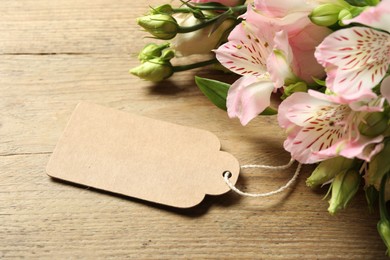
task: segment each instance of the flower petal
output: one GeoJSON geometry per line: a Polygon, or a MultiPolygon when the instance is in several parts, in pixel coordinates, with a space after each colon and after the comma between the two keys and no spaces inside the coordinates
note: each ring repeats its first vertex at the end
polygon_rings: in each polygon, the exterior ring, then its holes
{"type": "Polygon", "coordinates": [[[352,159],[356,157],[364,160],[369,161],[373,155],[378,152],[375,148],[371,152],[367,153],[366,148],[370,145],[379,143],[384,139],[381,135],[374,138],[369,138],[364,136],[360,136],[360,137],[351,141],[345,140],[340,141],[335,145],[327,149],[317,152],[316,155],[321,156],[329,157],[329,156],[333,157],[336,155],[340,155],[344,157],[352,159]]]}
{"type": "Polygon", "coordinates": [[[329,101],[312,97],[312,96],[307,93],[301,92],[296,92],[281,103],[278,109],[278,115],[279,125],[282,127],[286,127],[288,121],[299,126],[304,126],[308,120],[312,120],[316,113],[316,108],[320,106],[326,106],[332,103],[329,101]]]}
{"type": "Polygon", "coordinates": [[[313,5],[309,5],[307,0],[291,0],[287,1],[283,0],[255,0],[254,3],[255,8],[268,16],[275,17],[280,17],[285,16],[289,13],[304,12],[308,12],[315,6],[313,5]]]}
{"type": "Polygon", "coordinates": [[[305,12],[293,12],[289,13],[284,16],[277,17],[273,17],[265,15],[263,15],[261,10],[256,10],[252,5],[248,5],[247,12],[243,16],[246,20],[252,24],[254,24],[265,31],[272,31],[274,32],[282,30],[286,31],[290,37],[291,37],[300,32],[306,26],[311,23],[308,17],[310,10],[308,10],[305,12]]]}
{"type": "Polygon", "coordinates": [[[266,70],[266,59],[272,51],[272,37],[271,37],[263,32],[258,28],[246,22],[242,22],[231,32],[228,39],[229,41],[221,46],[215,51],[217,59],[223,66],[240,75],[251,75],[260,77],[267,73],[266,70]]]}
{"type": "Polygon", "coordinates": [[[322,66],[319,64],[314,56],[315,48],[317,46],[322,42],[325,37],[329,35],[332,31],[326,27],[317,26],[317,25],[310,23],[294,36],[289,38],[289,42],[292,49],[293,54],[294,58],[293,71],[296,75],[305,81],[309,83],[314,82],[312,77],[318,78],[322,78],[325,76],[325,72],[322,66]]]}
{"type": "Polygon", "coordinates": [[[384,30],[388,32],[390,32],[390,1],[388,0],[382,0],[378,5],[370,8],[364,11],[358,16],[352,19],[348,20],[343,20],[343,24],[358,23],[363,24],[372,27],[384,30]]]}
{"type": "Polygon", "coordinates": [[[234,83],[233,83],[228,92],[227,101],[227,111],[230,118],[239,118],[242,125],[246,125],[251,120],[260,114],[266,108],[270,105],[270,98],[271,94],[274,89],[273,81],[265,80],[259,80],[258,78],[251,76],[243,76],[234,83]]]}
{"type": "Polygon", "coordinates": [[[289,44],[287,35],[285,31],[280,31],[275,34],[274,42],[275,42],[274,50],[267,59],[267,69],[269,73],[272,80],[277,88],[284,86],[286,81],[296,81],[298,80],[292,71],[291,65],[293,57],[292,56],[292,51],[289,44]]]}
{"type": "Polygon", "coordinates": [[[319,63],[326,67],[328,72],[327,87],[337,94],[343,95],[347,99],[355,100],[361,95],[371,89],[379,83],[385,75],[389,66],[390,58],[390,35],[369,28],[361,27],[352,27],[354,28],[343,29],[335,32],[328,36],[317,48],[315,55],[319,63]]]}

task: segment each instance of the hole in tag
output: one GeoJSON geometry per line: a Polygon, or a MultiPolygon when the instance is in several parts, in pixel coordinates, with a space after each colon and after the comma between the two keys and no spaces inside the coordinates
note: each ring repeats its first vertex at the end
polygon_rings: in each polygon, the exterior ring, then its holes
{"type": "Polygon", "coordinates": [[[223,175],[223,177],[227,176],[225,177],[230,178],[232,177],[232,173],[229,171],[224,171],[222,175],[223,175]]]}

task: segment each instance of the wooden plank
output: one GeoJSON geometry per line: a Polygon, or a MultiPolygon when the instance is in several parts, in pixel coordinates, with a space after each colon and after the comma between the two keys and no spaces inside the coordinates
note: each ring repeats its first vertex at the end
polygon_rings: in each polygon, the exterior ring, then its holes
{"type": "MultiPolygon", "coordinates": [[[[191,72],[179,74],[172,79],[180,83],[175,87],[172,82],[167,82],[160,86],[155,86],[128,74],[127,69],[138,63],[126,56],[94,55],[51,55],[47,56],[37,55],[3,55],[0,65],[0,106],[2,142],[0,144],[0,154],[11,153],[20,153],[43,152],[51,151],[76,104],[82,101],[89,101],[116,108],[185,125],[195,126],[213,131],[224,132],[227,138],[232,121],[228,119],[226,113],[214,107],[200,92],[194,85],[191,72]],[[209,124],[214,120],[216,124],[209,124]],[[219,120],[224,123],[218,124],[219,120]]],[[[243,129],[235,121],[236,130],[243,129]]]]}
{"type": "MultiPolygon", "coordinates": [[[[0,243],[0,256],[7,258],[55,258],[59,259],[80,257],[87,258],[127,257],[141,259],[150,258],[200,258],[211,257],[224,258],[321,259],[328,258],[369,259],[379,259],[383,256],[384,248],[375,231],[376,216],[368,214],[362,205],[364,198],[360,194],[348,210],[335,217],[329,216],[325,211],[326,202],[321,200],[322,194],[311,193],[304,185],[303,177],[289,197],[280,196],[266,200],[242,198],[230,193],[220,197],[208,197],[201,206],[190,210],[179,210],[157,206],[84,188],[51,181],[43,171],[49,155],[22,155],[15,156],[1,157],[0,166],[2,172],[0,186],[0,214],[2,243],[0,243]]],[[[253,175],[243,179],[250,189],[258,189],[263,185],[267,185],[267,189],[271,188],[271,181],[279,178],[265,178],[253,175]]]]}
{"type": "Polygon", "coordinates": [[[142,1],[118,0],[114,2],[105,0],[87,1],[65,0],[52,1],[42,0],[23,0],[19,1],[7,0],[2,0],[0,6],[0,53],[75,53],[136,53],[134,40],[147,42],[151,39],[142,40],[146,35],[136,25],[135,18],[147,14],[149,5],[155,6],[162,2],[153,0],[148,2],[142,1]]]}

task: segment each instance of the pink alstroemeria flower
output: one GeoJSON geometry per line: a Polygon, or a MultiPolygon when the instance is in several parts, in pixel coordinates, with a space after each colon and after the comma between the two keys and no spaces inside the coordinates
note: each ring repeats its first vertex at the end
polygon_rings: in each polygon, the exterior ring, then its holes
{"type": "MultiPolygon", "coordinates": [[[[340,96],[345,100],[353,101],[365,97],[372,97],[376,95],[371,91],[384,77],[389,67],[390,61],[390,34],[370,28],[365,27],[355,26],[355,27],[339,30],[328,36],[316,49],[315,56],[320,64],[326,68],[327,74],[326,84],[328,88],[332,90],[336,95],[340,96]]],[[[390,0],[385,0],[375,7],[370,8],[363,12],[358,17],[343,22],[347,24],[354,22],[371,26],[389,31],[390,9],[390,0]]]]}
{"type": "Polygon", "coordinates": [[[219,3],[226,6],[236,6],[241,4],[245,1],[239,0],[191,0],[192,3],[208,3],[212,2],[219,3]]]}
{"type": "Polygon", "coordinates": [[[245,125],[270,105],[270,96],[273,91],[283,86],[285,79],[289,79],[295,77],[287,63],[291,60],[291,55],[286,36],[284,32],[275,32],[258,28],[255,26],[246,22],[241,22],[231,33],[228,39],[229,41],[215,50],[216,56],[223,66],[243,77],[233,83],[228,92],[227,101],[227,110],[229,117],[233,118],[238,117],[243,126],[245,125]],[[279,50],[277,52],[273,51],[275,47],[279,50]]]}
{"type": "MultiPolygon", "coordinates": [[[[348,104],[340,104],[329,100],[330,96],[314,91],[307,93],[299,92],[295,93],[283,101],[279,107],[278,120],[281,127],[286,129],[288,137],[284,143],[284,148],[291,153],[291,157],[302,163],[314,163],[340,155],[349,158],[359,158],[368,161],[379,150],[374,148],[371,152],[367,152],[368,148],[382,141],[384,136],[379,136],[371,138],[361,135],[358,130],[358,126],[366,112],[356,111],[351,108],[348,104]]],[[[384,100],[378,99],[372,102],[369,111],[381,111],[384,100]]]]}
{"type": "Polygon", "coordinates": [[[248,5],[248,10],[243,16],[247,21],[265,30],[276,31],[284,31],[287,35],[289,44],[294,57],[292,66],[294,74],[303,80],[309,83],[313,82],[313,77],[318,78],[325,76],[325,72],[323,68],[317,61],[314,56],[315,47],[322,42],[322,41],[332,31],[325,27],[321,27],[313,24],[308,17],[313,8],[318,5],[317,1],[310,1],[310,5],[307,0],[293,0],[289,1],[277,0],[255,0],[254,6],[248,5]]]}

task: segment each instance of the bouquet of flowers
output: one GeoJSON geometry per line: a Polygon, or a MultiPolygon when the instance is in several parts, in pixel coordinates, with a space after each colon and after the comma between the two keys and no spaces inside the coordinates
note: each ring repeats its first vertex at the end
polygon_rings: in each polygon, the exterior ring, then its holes
{"type": "Polygon", "coordinates": [[[255,0],[249,3],[241,0],[193,0],[181,2],[177,7],[167,4],[152,8],[147,16],[138,18],[137,23],[155,37],[169,42],[147,44],[139,54],[140,66],[132,69],[131,73],[144,79],[157,82],[165,79],[177,72],[213,64],[241,76],[232,85],[214,80],[196,77],[195,81],[202,92],[219,108],[226,109],[229,117],[239,119],[244,126],[257,116],[277,114],[278,123],[287,135],[284,145],[285,150],[291,153],[292,158],[303,164],[319,164],[306,182],[309,188],[329,184],[329,213],[334,214],[345,207],[359,189],[362,178],[369,209],[379,202],[380,218],[377,228],[386,246],[390,250],[390,218],[387,212],[386,201],[390,199],[390,79],[389,75],[390,53],[390,0],[255,0]],[[212,59],[187,65],[173,66],[171,60],[190,55],[213,53],[212,59]],[[271,105],[271,95],[282,99],[277,108],[271,105]]]}

